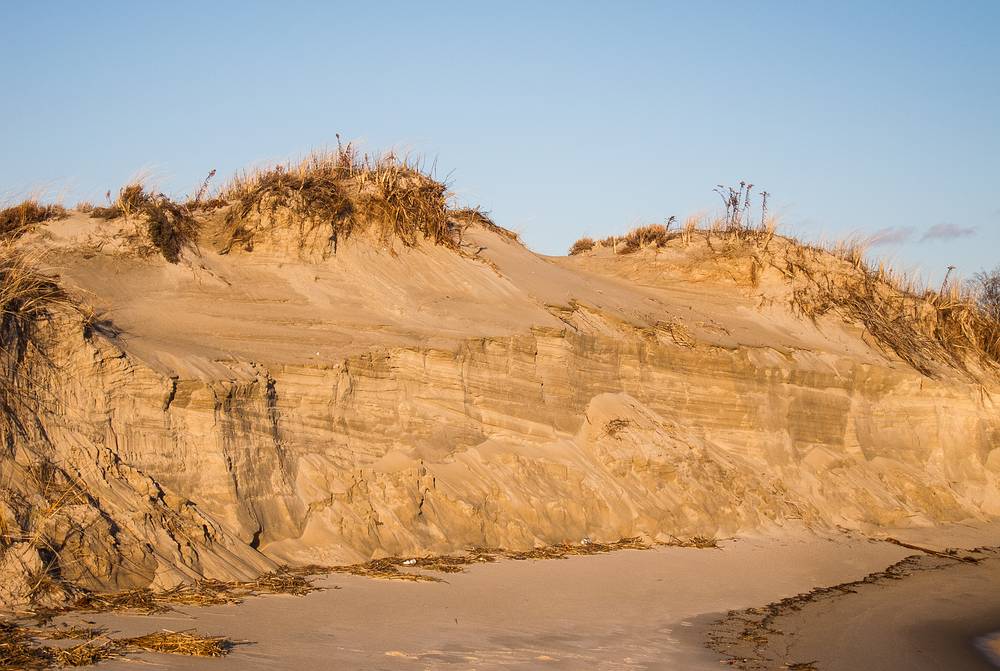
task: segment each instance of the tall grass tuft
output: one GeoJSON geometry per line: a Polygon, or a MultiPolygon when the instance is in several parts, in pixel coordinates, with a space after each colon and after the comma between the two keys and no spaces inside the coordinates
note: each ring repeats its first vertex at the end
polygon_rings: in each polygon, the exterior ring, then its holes
{"type": "Polygon", "coordinates": [[[7,240],[16,239],[29,230],[33,225],[53,219],[63,218],[67,216],[65,208],[59,205],[44,205],[34,198],[23,201],[16,205],[0,210],[0,240],[7,240]]]}

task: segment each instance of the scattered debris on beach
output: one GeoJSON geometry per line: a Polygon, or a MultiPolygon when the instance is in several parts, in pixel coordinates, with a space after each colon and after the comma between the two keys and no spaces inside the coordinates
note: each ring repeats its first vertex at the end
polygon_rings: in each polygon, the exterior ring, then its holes
{"type": "Polygon", "coordinates": [[[122,658],[131,653],[152,652],[190,656],[217,657],[227,655],[237,643],[225,637],[205,636],[192,631],[172,631],[164,630],[133,637],[110,637],[102,628],[64,627],[40,628],[29,626],[19,621],[2,621],[0,625],[0,671],[29,670],[87,666],[109,659],[122,658]],[[56,641],[81,640],[82,642],[67,646],[55,644],[56,641]]]}
{"type": "Polygon", "coordinates": [[[497,548],[473,547],[464,554],[420,557],[392,557],[382,558],[359,564],[323,568],[317,566],[318,572],[344,573],[374,578],[395,580],[441,582],[440,578],[424,574],[406,572],[399,568],[416,569],[445,573],[458,573],[464,571],[464,566],[480,563],[491,563],[503,559],[517,560],[542,559],[562,559],[570,556],[599,554],[621,550],[647,550],[653,547],[637,536],[608,543],[601,543],[586,539],[578,544],[563,543],[520,551],[497,548]]]}

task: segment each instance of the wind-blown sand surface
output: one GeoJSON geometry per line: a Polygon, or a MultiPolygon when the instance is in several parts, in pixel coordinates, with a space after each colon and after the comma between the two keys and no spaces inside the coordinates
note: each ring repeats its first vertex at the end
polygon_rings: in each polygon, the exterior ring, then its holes
{"type": "MultiPolygon", "coordinates": [[[[447,583],[392,582],[337,575],[321,581],[329,589],[303,597],[260,597],[238,606],[195,608],[153,617],[106,615],[83,617],[126,633],[148,631],[153,627],[196,630],[250,641],[222,660],[148,655],[143,658],[157,668],[227,671],[241,669],[489,669],[503,668],[588,669],[719,669],[719,655],[705,649],[692,621],[706,614],[751,606],[805,591],[814,586],[857,579],[913,553],[903,548],[854,536],[820,536],[798,533],[727,541],[721,549],[661,548],[551,561],[509,561],[475,566],[465,573],[446,576],[447,583]]],[[[134,660],[102,664],[107,669],[135,669],[134,660]]]]}

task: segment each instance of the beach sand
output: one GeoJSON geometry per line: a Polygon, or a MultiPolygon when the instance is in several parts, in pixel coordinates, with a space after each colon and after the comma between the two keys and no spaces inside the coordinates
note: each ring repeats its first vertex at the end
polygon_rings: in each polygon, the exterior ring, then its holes
{"type": "Polygon", "coordinates": [[[989,661],[985,648],[996,647],[996,639],[987,640],[1000,630],[1000,553],[993,551],[978,554],[982,559],[977,563],[967,563],[930,556],[919,557],[903,566],[905,576],[852,587],[850,592],[824,596],[799,608],[782,608],[764,633],[768,641],[758,655],[770,662],[748,668],[814,668],[826,671],[852,671],[860,669],[875,671],[905,669],[909,671],[1000,669],[989,661]]]}
{"type": "MultiPolygon", "coordinates": [[[[814,586],[858,579],[913,553],[897,546],[848,535],[823,536],[801,532],[726,541],[720,549],[660,548],[547,561],[507,561],[470,567],[466,573],[445,575],[447,582],[423,583],[378,581],[349,575],[336,575],[320,580],[327,590],[302,597],[270,596],[250,599],[239,606],[192,608],[156,616],[76,615],[72,621],[89,620],[129,635],[161,628],[176,630],[191,629],[248,641],[224,659],[207,659],[145,654],[141,659],[155,668],[231,671],[247,669],[606,669],[719,669],[719,655],[705,648],[695,621],[707,614],[755,605],[803,592],[814,586]]],[[[108,670],[136,669],[134,658],[102,664],[108,670]]]]}

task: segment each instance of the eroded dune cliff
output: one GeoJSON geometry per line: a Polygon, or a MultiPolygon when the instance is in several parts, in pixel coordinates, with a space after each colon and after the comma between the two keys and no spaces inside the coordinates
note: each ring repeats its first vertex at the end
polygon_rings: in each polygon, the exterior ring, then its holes
{"type": "Polygon", "coordinates": [[[4,425],[1,576],[3,602],[64,600],[73,590],[167,585],[196,576],[245,578],[284,563],[338,563],[387,554],[449,552],[472,546],[525,547],[588,538],[713,536],[763,530],[792,521],[865,530],[1000,516],[1000,429],[995,362],[900,322],[886,332],[874,316],[847,309],[832,292],[856,271],[847,260],[777,237],[749,241],[693,231],[625,255],[601,247],[570,257],[540,257],[479,216],[448,222],[449,245],[423,230],[406,240],[362,230],[338,237],[321,222],[295,226],[295,210],[253,211],[226,204],[196,213],[175,264],[151,251],[150,231],[141,215],[94,219],[78,212],[40,224],[16,242],[22,253],[44,252],[39,262],[80,310],[60,305],[32,319],[32,335],[6,364],[10,422],[4,425]]]}

